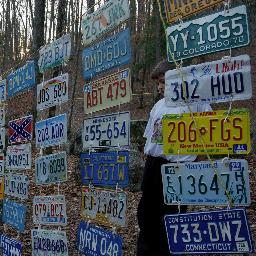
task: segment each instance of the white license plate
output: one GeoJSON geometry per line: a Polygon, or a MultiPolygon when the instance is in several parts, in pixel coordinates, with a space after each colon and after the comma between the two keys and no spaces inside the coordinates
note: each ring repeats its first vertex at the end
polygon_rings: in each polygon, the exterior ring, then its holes
{"type": "Polygon", "coordinates": [[[31,231],[32,243],[31,241],[32,247],[32,256],[68,256],[68,244],[67,240],[66,233],[65,231],[55,230],[33,229],[31,231]]]}
{"type": "Polygon", "coordinates": [[[67,225],[66,203],[64,195],[52,195],[50,196],[35,196],[33,200],[33,220],[34,224],[56,225],[63,225],[63,226],[67,225]]]}
{"type": "Polygon", "coordinates": [[[94,12],[92,13],[86,13],[83,18],[82,21],[83,44],[84,46],[88,45],[107,32],[117,26],[121,23],[126,20],[130,17],[130,10],[128,0],[110,0],[103,5],[94,12]]]}
{"type": "Polygon", "coordinates": [[[175,204],[179,203],[189,205],[227,205],[230,199],[232,204],[240,206],[249,206],[251,201],[250,196],[249,176],[248,169],[248,164],[246,160],[231,159],[226,161],[217,160],[212,162],[208,161],[198,162],[192,162],[176,164],[166,164],[161,167],[163,186],[164,204],[175,204]]]}
{"type": "Polygon", "coordinates": [[[7,173],[9,174],[5,174],[5,183],[4,190],[5,194],[11,196],[16,197],[22,199],[28,199],[28,192],[29,180],[28,176],[19,174],[11,173],[7,173]]]}
{"type": "Polygon", "coordinates": [[[7,147],[6,162],[6,169],[9,170],[20,170],[31,169],[31,161],[32,163],[31,156],[31,144],[19,144],[21,145],[16,145],[7,147]]]}
{"type": "Polygon", "coordinates": [[[122,112],[118,113],[90,118],[84,120],[83,141],[83,148],[98,147],[107,147],[130,146],[130,112],[122,112]]]}
{"type": "Polygon", "coordinates": [[[101,224],[110,225],[108,226],[115,225],[123,227],[126,225],[126,193],[100,189],[93,188],[83,187],[82,192],[82,214],[84,217],[92,219],[97,222],[101,224]]]}
{"type": "Polygon", "coordinates": [[[57,145],[59,145],[67,142],[67,114],[63,114],[56,116],[40,121],[35,124],[36,144],[37,148],[42,148],[57,145]]]}
{"type": "Polygon", "coordinates": [[[165,95],[166,103],[170,106],[186,105],[188,103],[200,103],[225,102],[233,100],[240,100],[252,98],[251,66],[250,63],[250,57],[247,55],[241,55],[230,59],[220,60],[182,68],[180,73],[177,69],[167,71],[165,75],[165,95]]]}
{"type": "Polygon", "coordinates": [[[102,110],[106,109],[126,103],[130,102],[131,98],[131,90],[130,69],[126,69],[110,75],[91,82],[91,83],[85,85],[84,90],[84,107],[85,113],[91,113],[102,110]]]}
{"type": "Polygon", "coordinates": [[[57,105],[62,103],[68,101],[68,73],[66,73],[42,83],[38,84],[37,87],[37,110],[42,110],[50,107],[57,106],[57,105]]]}
{"type": "Polygon", "coordinates": [[[59,65],[64,62],[68,60],[71,54],[71,38],[70,34],[67,34],[54,41],[50,44],[46,45],[40,49],[39,54],[40,56],[38,62],[39,71],[42,73],[46,70],[50,68],[52,68],[59,65]]]}
{"type": "Polygon", "coordinates": [[[67,180],[67,159],[66,152],[59,152],[57,153],[43,156],[36,159],[35,164],[35,174],[36,184],[46,184],[63,182],[67,180]]]}

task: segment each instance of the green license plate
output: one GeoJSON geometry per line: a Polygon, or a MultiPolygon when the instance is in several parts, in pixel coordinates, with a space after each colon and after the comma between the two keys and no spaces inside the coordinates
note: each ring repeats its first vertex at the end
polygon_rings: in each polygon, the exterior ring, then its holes
{"type": "Polygon", "coordinates": [[[250,37],[246,7],[247,6],[243,5],[231,9],[225,12],[224,11],[216,13],[176,25],[167,28],[167,34],[169,43],[168,60],[173,63],[172,53],[175,60],[187,59],[193,57],[221,51],[248,45],[250,41],[250,37]]]}

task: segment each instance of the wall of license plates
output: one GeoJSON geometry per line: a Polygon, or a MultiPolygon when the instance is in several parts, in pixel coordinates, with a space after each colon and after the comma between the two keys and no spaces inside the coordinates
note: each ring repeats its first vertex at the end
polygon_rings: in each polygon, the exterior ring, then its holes
{"type": "MultiPolygon", "coordinates": [[[[170,252],[181,254],[198,253],[252,253],[252,242],[245,209],[251,203],[248,167],[247,161],[241,158],[237,159],[230,156],[247,154],[250,150],[250,118],[248,109],[232,109],[232,103],[237,100],[244,100],[252,98],[252,90],[250,56],[244,54],[237,56],[232,56],[232,49],[248,45],[250,41],[250,32],[248,24],[247,10],[245,5],[230,7],[229,1],[217,0],[173,0],[164,0],[166,16],[169,25],[165,24],[168,46],[167,54],[169,61],[176,63],[176,68],[165,73],[165,100],[168,107],[187,106],[191,108],[198,104],[206,104],[228,102],[230,107],[226,109],[183,114],[165,115],[163,121],[163,145],[165,154],[176,154],[207,155],[207,161],[168,164],[162,166],[163,197],[166,205],[228,206],[225,210],[197,212],[165,216],[165,223],[170,252]],[[182,67],[182,60],[223,51],[229,54],[218,60],[182,67]],[[225,6],[217,12],[196,18],[191,16],[217,4],[225,6]],[[223,158],[212,160],[212,155],[223,156],[223,158]]],[[[25,233],[28,216],[32,215],[31,241],[32,255],[74,255],[68,249],[68,238],[64,228],[69,225],[65,195],[61,193],[61,184],[67,181],[67,154],[63,146],[67,141],[67,124],[68,116],[62,109],[62,104],[69,100],[68,94],[70,77],[68,73],[59,72],[57,76],[45,79],[47,73],[57,67],[64,66],[71,56],[71,37],[67,34],[40,49],[38,62],[29,61],[23,66],[9,74],[6,79],[0,81],[0,197],[2,204],[2,220],[4,224],[4,232],[0,234],[0,245],[3,255],[22,255],[23,246],[20,240],[20,233],[25,233]],[[10,98],[35,86],[36,81],[35,72],[36,64],[43,75],[42,83],[36,85],[37,120],[33,120],[33,116],[29,115],[5,122],[6,98],[10,98]],[[28,171],[34,169],[33,181],[39,189],[37,194],[29,194],[31,179],[28,171]],[[57,106],[59,114],[46,118],[46,110],[57,106]],[[9,226],[16,231],[17,237],[12,237],[6,233],[9,226]],[[35,145],[36,155],[33,162],[32,150],[35,145]],[[28,200],[33,200],[32,209],[28,206],[28,200]],[[46,189],[51,186],[56,186],[58,190],[46,189]],[[51,147],[52,153],[46,153],[51,147]]],[[[131,72],[128,67],[131,60],[132,52],[130,40],[130,30],[127,24],[130,16],[129,0],[110,0],[92,13],[84,15],[82,22],[82,29],[84,49],[82,53],[82,72],[85,83],[83,89],[85,118],[83,122],[82,142],[84,151],[80,153],[81,201],[79,225],[73,229],[77,237],[76,245],[77,253],[88,256],[114,255],[123,255],[123,241],[118,231],[126,226],[127,193],[123,190],[128,186],[128,178],[130,135],[130,111],[120,111],[120,106],[131,102],[131,72]],[[101,114],[103,110],[108,110],[108,114],[101,114]]]]}
{"type": "Polygon", "coordinates": [[[227,206],[225,210],[197,212],[164,216],[170,252],[179,254],[246,253],[253,252],[253,244],[245,208],[251,204],[250,192],[248,162],[240,156],[238,160],[235,156],[249,153],[251,149],[249,110],[244,108],[232,109],[232,103],[237,100],[244,100],[252,98],[252,85],[250,56],[245,54],[233,56],[232,49],[248,45],[251,37],[248,22],[246,5],[230,6],[230,1],[177,1],[165,0],[166,18],[169,24],[166,28],[166,36],[168,44],[168,61],[176,63],[176,69],[167,71],[165,75],[165,97],[167,105],[171,107],[187,106],[191,109],[198,104],[208,104],[226,102],[230,104],[228,109],[180,114],[172,114],[163,116],[163,145],[165,154],[176,154],[207,155],[207,161],[189,162],[162,165],[162,174],[164,202],[168,205],[227,206]],[[213,53],[219,52],[227,50],[219,60],[183,67],[182,60],[213,53]],[[192,17],[192,15],[221,2],[219,11],[203,16],[192,17]]]}
{"type": "Polygon", "coordinates": [[[122,255],[123,240],[118,233],[118,229],[126,226],[127,195],[123,190],[128,184],[129,151],[130,139],[130,111],[120,111],[120,106],[131,101],[131,76],[130,69],[122,66],[128,66],[131,60],[130,28],[126,26],[118,30],[111,36],[105,34],[112,30],[119,24],[130,19],[130,10],[128,0],[120,1],[111,0],[92,13],[87,15],[82,21],[83,43],[85,47],[82,54],[83,62],[83,76],[86,82],[84,88],[84,111],[86,116],[83,123],[83,130],[82,139],[84,152],[80,156],[80,167],[82,182],[82,191],[81,220],[77,233],[77,250],[84,255],[122,255]],[[99,111],[108,109],[108,114],[100,115],[99,111]],[[110,113],[115,106],[119,106],[118,112],[110,113]],[[106,19],[107,23],[102,22],[102,16],[106,19]]]}
{"type": "MultiPolygon", "coordinates": [[[[20,240],[20,233],[25,233],[27,219],[32,215],[31,239],[32,255],[59,255],[63,256],[69,254],[68,245],[68,239],[64,228],[68,225],[65,195],[61,193],[61,183],[67,182],[67,154],[63,146],[67,141],[67,126],[68,115],[62,111],[62,104],[68,102],[69,80],[69,74],[61,72],[71,55],[71,36],[67,34],[40,49],[38,62],[28,61],[25,65],[10,73],[5,80],[0,80],[0,101],[1,105],[0,126],[0,144],[1,152],[5,151],[5,133],[7,133],[8,143],[5,156],[2,152],[0,158],[0,197],[3,201],[2,220],[4,224],[4,229],[0,236],[0,251],[5,255],[23,255],[23,245],[20,240]],[[6,96],[10,98],[32,88],[36,82],[35,72],[36,64],[43,78],[41,82],[36,87],[36,100],[37,120],[33,121],[33,116],[29,115],[9,121],[5,130],[5,106],[6,96]],[[29,187],[31,179],[27,173],[34,168],[33,183],[39,188],[33,196],[29,196],[29,187]],[[9,226],[17,233],[16,237],[7,235],[9,226]],[[58,115],[50,115],[50,110],[58,109],[58,115]],[[27,204],[29,198],[33,201],[32,208],[27,204]],[[56,74],[48,79],[50,73],[56,74]],[[57,191],[51,188],[57,185],[57,191]],[[32,147],[34,152],[32,161],[32,147]]],[[[128,184],[128,173],[130,134],[130,111],[120,111],[120,106],[131,101],[131,75],[128,66],[131,60],[130,28],[126,25],[131,13],[128,0],[110,0],[92,13],[84,15],[82,21],[82,29],[84,49],[82,53],[84,86],[84,110],[86,117],[83,124],[83,152],[80,157],[80,165],[82,186],[81,191],[81,220],[79,226],[75,227],[77,234],[77,253],[88,255],[122,255],[122,239],[115,229],[126,227],[126,194],[123,190],[128,184]],[[93,114],[105,109],[109,109],[119,105],[119,112],[105,115],[93,114]]]]}

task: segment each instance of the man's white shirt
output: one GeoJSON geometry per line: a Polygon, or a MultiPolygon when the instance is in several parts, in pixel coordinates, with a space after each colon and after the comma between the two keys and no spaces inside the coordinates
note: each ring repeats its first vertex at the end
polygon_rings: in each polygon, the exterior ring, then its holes
{"type": "MultiPolygon", "coordinates": [[[[179,161],[181,162],[194,161],[198,155],[163,155],[162,134],[162,119],[165,114],[173,114],[190,113],[188,106],[168,107],[165,102],[164,98],[157,102],[151,110],[149,119],[143,136],[147,139],[144,149],[144,154],[156,157],[161,157],[167,159],[168,161],[175,162],[179,161]]],[[[190,106],[192,111],[193,112],[204,112],[213,110],[209,104],[194,104],[190,106]]]]}

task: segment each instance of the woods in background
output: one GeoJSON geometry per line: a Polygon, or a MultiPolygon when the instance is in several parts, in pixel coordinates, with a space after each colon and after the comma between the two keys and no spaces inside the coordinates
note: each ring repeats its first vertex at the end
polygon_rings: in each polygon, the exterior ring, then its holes
{"type": "MultiPolygon", "coordinates": [[[[104,2],[103,0],[99,1],[91,0],[55,0],[2,0],[0,6],[1,11],[0,14],[0,75],[9,69],[14,67],[24,60],[26,60],[33,56],[40,47],[62,36],[63,34],[70,33],[72,40],[72,45],[76,46],[81,43],[80,36],[80,26],[82,14],[93,11],[101,6],[104,2]]],[[[133,75],[132,82],[140,81],[142,91],[143,90],[149,73],[154,64],[165,55],[166,48],[164,32],[160,20],[157,1],[149,0],[130,0],[131,12],[132,14],[131,23],[133,50],[133,75]]]]}

